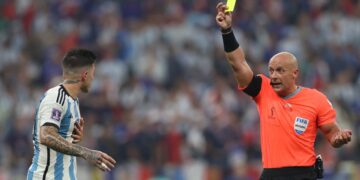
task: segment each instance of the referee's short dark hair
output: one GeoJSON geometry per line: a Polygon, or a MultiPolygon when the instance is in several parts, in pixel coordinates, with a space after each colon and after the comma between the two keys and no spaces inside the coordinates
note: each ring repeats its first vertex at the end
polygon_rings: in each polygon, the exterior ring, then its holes
{"type": "Polygon", "coordinates": [[[87,66],[89,66],[95,63],[97,57],[96,56],[92,51],[86,49],[76,48],[77,49],[72,49],[66,53],[63,59],[62,63],[63,69],[72,69],[79,68],[87,66]]]}

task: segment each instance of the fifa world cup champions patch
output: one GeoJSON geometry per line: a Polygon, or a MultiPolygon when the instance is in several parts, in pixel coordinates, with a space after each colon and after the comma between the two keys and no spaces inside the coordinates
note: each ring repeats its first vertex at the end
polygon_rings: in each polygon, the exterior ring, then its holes
{"type": "Polygon", "coordinates": [[[296,117],[294,123],[294,129],[296,133],[300,135],[304,133],[306,130],[308,126],[309,122],[309,120],[304,118],[298,117],[296,117]]]}
{"type": "Polygon", "coordinates": [[[51,116],[51,119],[58,121],[60,121],[61,117],[61,111],[55,108],[53,108],[51,116]]]}

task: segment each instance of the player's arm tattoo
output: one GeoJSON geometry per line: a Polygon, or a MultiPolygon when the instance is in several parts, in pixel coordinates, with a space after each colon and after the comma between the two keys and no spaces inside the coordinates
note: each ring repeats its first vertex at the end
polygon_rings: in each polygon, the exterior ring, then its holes
{"type": "Polygon", "coordinates": [[[54,125],[45,125],[40,127],[40,143],[56,151],[69,155],[82,157],[87,160],[93,162],[97,161],[99,158],[98,154],[94,151],[87,148],[67,141],[62,137],[60,136],[58,132],[58,128],[54,125]]]}

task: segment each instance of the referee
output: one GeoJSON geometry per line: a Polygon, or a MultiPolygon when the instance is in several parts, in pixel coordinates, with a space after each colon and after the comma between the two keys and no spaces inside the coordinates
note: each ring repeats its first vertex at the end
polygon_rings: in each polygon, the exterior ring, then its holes
{"type": "Polygon", "coordinates": [[[231,24],[232,20],[231,13],[226,11],[227,7],[222,3],[218,3],[217,8],[216,22],[221,29],[226,57],[233,70],[238,83],[238,89],[252,97],[256,104],[259,112],[260,120],[260,131],[263,171],[260,179],[264,180],[291,179],[296,180],[311,179],[315,179],[322,176],[320,172],[315,170],[316,160],[314,148],[314,144],[318,127],[333,147],[337,148],[351,141],[352,132],[349,130],[344,130],[339,127],[336,122],[336,113],[327,97],[322,93],[314,89],[303,87],[296,84],[299,73],[297,58],[292,54],[288,52],[281,52],[273,56],[268,63],[269,78],[262,74],[255,75],[245,60],[245,56],[243,51],[239,46],[232,31],[231,24]]]}

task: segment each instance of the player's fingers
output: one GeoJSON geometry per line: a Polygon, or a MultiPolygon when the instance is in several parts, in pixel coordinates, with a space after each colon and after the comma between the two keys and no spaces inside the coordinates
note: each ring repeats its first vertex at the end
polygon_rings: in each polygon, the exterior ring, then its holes
{"type": "Polygon", "coordinates": [[[79,123],[75,123],[75,127],[73,128],[80,129],[81,127],[79,123]]]}
{"type": "Polygon", "coordinates": [[[101,163],[97,163],[96,166],[103,171],[111,171],[107,169],[109,168],[104,164],[106,163],[99,162],[101,163]]]}
{"type": "Polygon", "coordinates": [[[80,129],[76,127],[74,129],[74,133],[72,134],[79,135],[81,133],[80,129]]]}
{"type": "Polygon", "coordinates": [[[81,127],[82,127],[80,123],[82,122],[79,123],[75,123],[75,128],[81,129],[81,127]]]}
{"type": "Polygon", "coordinates": [[[78,135],[73,135],[75,134],[71,135],[71,137],[75,140],[79,140],[81,137],[78,135]]]}
{"type": "Polygon", "coordinates": [[[100,158],[96,160],[96,164],[101,164],[102,163],[102,159],[100,158]]]}
{"type": "Polygon", "coordinates": [[[85,122],[83,117],[81,117],[80,120],[80,124],[79,124],[82,128],[84,124],[84,122],[85,122]]]}
{"type": "Polygon", "coordinates": [[[109,156],[105,156],[107,157],[104,157],[103,161],[106,165],[106,166],[110,168],[114,168],[115,166],[116,161],[109,156]]]}
{"type": "Polygon", "coordinates": [[[104,153],[103,155],[102,153],[102,157],[113,164],[117,163],[116,162],[112,157],[104,153]]]}
{"type": "Polygon", "coordinates": [[[77,134],[72,134],[71,137],[74,138],[79,139],[81,136],[77,134]]]}
{"type": "Polygon", "coordinates": [[[112,161],[116,161],[111,158],[111,157],[104,153],[101,154],[101,159],[100,163],[103,169],[108,170],[106,171],[110,171],[113,168],[115,167],[115,162],[112,161]]]}
{"type": "Polygon", "coordinates": [[[106,166],[110,169],[111,167],[111,169],[115,167],[115,164],[107,160],[104,160],[103,163],[105,163],[106,166]]]}

